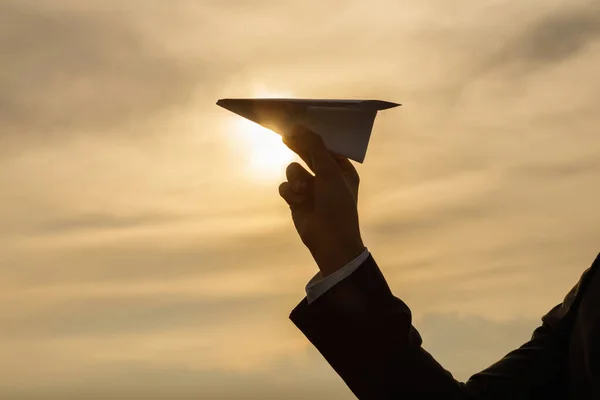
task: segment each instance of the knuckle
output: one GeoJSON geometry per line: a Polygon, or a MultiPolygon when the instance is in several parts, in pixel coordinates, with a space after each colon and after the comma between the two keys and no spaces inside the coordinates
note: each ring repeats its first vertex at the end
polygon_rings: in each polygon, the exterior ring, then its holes
{"type": "Polygon", "coordinates": [[[286,174],[290,175],[293,174],[298,171],[299,168],[302,168],[300,164],[296,162],[293,162],[289,164],[286,169],[286,174]]]}
{"type": "Polygon", "coordinates": [[[283,182],[279,185],[278,189],[279,193],[283,198],[287,192],[289,184],[288,182],[283,182]]]}

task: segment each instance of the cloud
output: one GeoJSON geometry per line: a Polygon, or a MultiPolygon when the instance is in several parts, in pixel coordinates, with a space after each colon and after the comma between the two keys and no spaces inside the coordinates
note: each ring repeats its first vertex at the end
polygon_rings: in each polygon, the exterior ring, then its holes
{"type": "Polygon", "coordinates": [[[466,316],[461,316],[453,314],[428,314],[415,323],[424,341],[423,346],[428,351],[447,369],[458,379],[464,381],[469,377],[499,360],[510,351],[519,347],[530,339],[534,329],[541,324],[541,314],[539,319],[517,319],[506,321],[495,321],[480,317],[466,316]]]}
{"type": "Polygon", "coordinates": [[[522,35],[496,62],[508,62],[512,60],[520,60],[535,64],[545,64],[561,62],[576,55],[585,50],[590,43],[600,39],[600,4],[592,1],[585,4],[562,8],[544,18],[526,30],[522,35]]]}
{"type": "Polygon", "coordinates": [[[318,399],[331,397],[342,400],[350,400],[355,398],[338,377],[329,368],[320,366],[320,361],[302,367],[286,364],[284,360],[279,367],[278,374],[273,369],[265,372],[244,373],[217,371],[202,373],[184,366],[168,366],[156,367],[133,362],[122,365],[108,365],[90,370],[85,378],[71,381],[67,384],[47,384],[33,383],[27,387],[3,391],[0,385],[0,396],[5,399],[16,400],[37,399],[41,396],[48,400],[78,399],[103,400],[108,398],[118,400],[130,399],[135,400],[194,400],[198,399],[215,400],[235,400],[244,399],[253,400],[286,399],[295,400],[318,399]]]}
{"type": "Polygon", "coordinates": [[[114,13],[72,8],[9,0],[0,2],[0,52],[3,56],[0,78],[0,132],[6,141],[32,140],[36,143],[48,143],[61,136],[90,131],[103,131],[106,135],[115,127],[152,117],[155,113],[188,102],[198,84],[207,85],[206,69],[202,59],[194,58],[183,61],[171,55],[163,45],[149,41],[132,23],[114,13]]]}
{"type": "MultiPolygon", "coordinates": [[[[566,99],[570,91],[568,85],[575,85],[580,92],[580,79],[594,83],[595,77],[592,69],[583,70],[590,62],[588,57],[583,63],[576,64],[600,39],[600,7],[596,2],[584,0],[566,3],[560,0],[541,4],[536,2],[475,8],[472,13],[465,12],[471,19],[462,18],[449,29],[440,29],[435,32],[432,45],[453,54],[449,61],[444,61],[444,68],[432,88],[431,97],[442,103],[442,109],[453,115],[461,114],[458,110],[468,107],[473,110],[481,105],[483,114],[495,105],[497,109],[505,108],[515,114],[513,106],[535,108],[534,103],[523,105],[530,99],[526,96],[544,89],[554,91],[552,98],[561,105],[559,93],[564,92],[566,99]],[[546,83],[554,79],[552,86],[546,83]],[[474,97],[474,92],[480,95],[474,97]]],[[[580,104],[577,98],[570,100],[578,105],[577,110],[570,110],[573,118],[580,118],[582,109],[590,104],[580,104]]]]}
{"type": "MultiPolygon", "coordinates": [[[[505,40],[499,49],[497,41],[492,48],[496,51],[484,53],[480,60],[475,59],[471,66],[480,70],[474,74],[476,79],[483,79],[494,73],[507,74],[515,76],[526,75],[554,65],[568,61],[580,55],[593,43],[600,39],[600,6],[595,2],[584,1],[574,4],[561,4],[556,7],[552,7],[540,17],[518,25],[516,34],[508,35],[501,35],[495,40],[505,40]]],[[[470,81],[474,76],[470,75],[470,81]]]]}
{"type": "Polygon", "coordinates": [[[451,5],[447,1],[367,2],[180,1],[176,2],[44,0],[0,1],[0,48],[4,61],[0,77],[0,154],[28,151],[2,163],[0,170],[0,286],[4,307],[0,307],[2,369],[1,399],[99,398],[187,399],[352,397],[332,370],[286,318],[316,267],[294,231],[287,211],[276,195],[277,182],[252,182],[231,171],[242,168],[243,159],[223,150],[228,137],[214,103],[215,94],[252,96],[254,87],[279,90],[298,96],[368,96],[401,101],[407,105],[400,111],[379,116],[368,161],[361,169],[364,186],[361,211],[364,235],[396,293],[410,304],[427,349],[462,380],[525,341],[543,313],[559,301],[587,266],[598,242],[597,137],[596,6],[559,0],[489,4],[466,0],[451,5]],[[460,103],[445,95],[466,82],[473,83],[460,103]],[[163,132],[159,139],[140,140],[142,130],[163,132]]]}
{"type": "Polygon", "coordinates": [[[158,224],[177,221],[180,216],[169,214],[152,214],[130,215],[116,215],[108,213],[92,213],[94,214],[75,215],[69,216],[63,219],[50,219],[37,224],[28,234],[38,235],[39,234],[58,235],[71,232],[75,232],[81,234],[91,231],[104,230],[114,230],[132,228],[138,228],[148,226],[155,226],[158,224]]]}
{"type": "MultiPolygon", "coordinates": [[[[158,291],[143,294],[137,293],[134,287],[130,295],[123,292],[111,293],[110,289],[100,294],[91,290],[87,297],[84,293],[55,302],[47,296],[46,303],[33,306],[33,300],[28,308],[16,306],[9,310],[0,310],[0,321],[5,328],[0,336],[4,340],[43,340],[47,338],[58,340],[92,337],[113,337],[117,335],[138,335],[143,338],[145,335],[162,334],[169,336],[171,331],[186,330],[207,332],[217,326],[222,325],[244,325],[250,323],[239,316],[251,315],[256,319],[262,319],[261,315],[269,314],[275,317],[274,306],[283,300],[291,306],[298,296],[270,294],[268,288],[263,294],[249,295],[241,295],[236,298],[211,299],[204,295],[200,284],[196,294],[173,291],[169,294],[158,291]]],[[[273,321],[284,321],[287,313],[283,312],[279,318],[273,318],[273,321]]]]}
{"type": "Polygon", "coordinates": [[[535,180],[539,182],[540,180],[556,182],[560,180],[572,179],[591,174],[598,174],[600,171],[600,159],[597,157],[588,157],[584,156],[582,157],[572,158],[568,160],[555,160],[515,166],[513,173],[523,180],[535,180]]]}
{"type": "Polygon", "coordinates": [[[117,230],[109,230],[100,238],[92,236],[91,240],[77,243],[76,236],[68,240],[66,245],[56,246],[52,241],[48,247],[42,242],[4,252],[0,258],[0,270],[7,281],[19,282],[23,285],[49,285],[57,283],[114,282],[130,283],[135,281],[199,276],[214,271],[250,270],[261,273],[278,268],[282,265],[310,265],[309,255],[294,234],[291,226],[284,230],[278,229],[262,232],[258,230],[235,234],[236,225],[232,224],[229,236],[211,236],[210,231],[200,234],[192,230],[188,231],[176,229],[169,233],[147,236],[120,237],[117,230]],[[48,251],[47,256],[40,256],[48,251]]]}
{"type": "MultiPolygon", "coordinates": [[[[273,340],[282,342],[281,334],[289,335],[286,331],[269,324],[264,331],[259,325],[265,320],[259,318],[255,326],[239,327],[245,335],[244,343],[235,340],[241,331],[222,331],[225,341],[222,345],[209,348],[222,350],[228,347],[258,361],[266,355],[269,361],[249,369],[219,368],[217,363],[209,357],[203,344],[214,340],[213,331],[161,331],[155,335],[139,334],[110,338],[105,335],[79,340],[62,341],[54,339],[38,342],[28,350],[20,349],[27,354],[33,350],[46,356],[20,375],[25,384],[11,388],[0,386],[0,394],[12,400],[40,398],[51,399],[57,398],[123,399],[127,398],[162,399],[241,399],[319,398],[326,396],[349,400],[353,397],[340,379],[316,350],[308,345],[297,347],[294,343],[305,344],[304,338],[298,333],[287,338],[288,344],[283,348],[272,347],[273,340]],[[263,339],[272,342],[259,344],[254,336],[256,332],[266,335],[263,339]],[[127,346],[127,351],[123,353],[121,346],[127,346]],[[269,337],[268,330],[277,332],[269,337]]],[[[458,379],[464,381],[470,376],[495,362],[507,353],[529,340],[534,328],[539,325],[539,319],[513,319],[501,322],[495,322],[485,318],[450,314],[428,314],[414,322],[424,340],[424,348],[458,379]]],[[[15,372],[7,370],[3,375],[10,376],[15,372]]]]}

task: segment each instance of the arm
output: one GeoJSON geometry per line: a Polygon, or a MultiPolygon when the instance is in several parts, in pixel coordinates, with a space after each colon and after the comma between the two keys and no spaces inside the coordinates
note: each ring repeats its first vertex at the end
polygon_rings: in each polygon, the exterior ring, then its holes
{"type": "Polygon", "coordinates": [[[360,268],[309,305],[305,299],[292,311],[291,319],[325,358],[359,399],[414,399],[433,394],[444,395],[443,399],[458,399],[461,394],[461,386],[433,358],[421,348],[421,339],[417,331],[412,327],[410,310],[402,301],[394,297],[371,256],[360,268]]]}
{"type": "MultiPolygon", "coordinates": [[[[359,398],[366,399],[404,398],[411,394],[425,395],[433,393],[444,394],[446,398],[460,398],[461,386],[420,347],[421,339],[417,331],[412,328],[410,311],[404,303],[393,296],[372,257],[368,257],[362,266],[328,289],[309,305],[307,298],[293,312],[291,318],[321,352],[359,398]]],[[[296,163],[291,163],[286,172],[288,181],[280,185],[280,194],[290,206],[293,221],[302,240],[309,249],[319,268],[321,278],[337,280],[347,264],[361,255],[365,251],[358,224],[357,204],[359,177],[349,160],[334,157],[326,149],[321,139],[313,133],[301,128],[285,139],[286,144],[302,157],[313,172],[314,176],[296,163]]]]}
{"type": "Polygon", "coordinates": [[[361,267],[309,305],[305,299],[292,311],[291,319],[321,353],[359,399],[409,399],[416,398],[469,399],[525,399],[566,398],[566,373],[568,343],[574,314],[591,273],[587,270],[579,283],[566,297],[563,303],[552,309],[543,319],[542,325],[535,331],[531,340],[490,367],[474,376],[466,383],[459,383],[422,348],[420,335],[412,325],[410,311],[406,304],[393,296],[373,258],[369,257],[361,267]]]}
{"type": "MultiPolygon", "coordinates": [[[[425,398],[462,399],[522,399],[554,397],[565,388],[565,360],[575,305],[580,292],[577,286],[562,303],[544,317],[542,326],[536,330],[531,341],[463,384],[456,381],[421,346],[421,337],[412,324],[411,313],[406,304],[392,294],[373,258],[369,257],[360,267],[336,284],[332,285],[310,304],[305,298],[291,314],[291,319],[305,334],[360,399],[416,399],[425,398]]],[[[313,172],[314,176],[296,163],[291,164],[286,172],[288,180],[280,186],[280,194],[290,206],[293,221],[302,240],[313,256],[323,277],[333,276],[365,250],[360,234],[357,209],[358,175],[349,161],[331,156],[318,136],[300,128],[292,138],[285,139],[286,144],[302,157],[313,172]]]]}

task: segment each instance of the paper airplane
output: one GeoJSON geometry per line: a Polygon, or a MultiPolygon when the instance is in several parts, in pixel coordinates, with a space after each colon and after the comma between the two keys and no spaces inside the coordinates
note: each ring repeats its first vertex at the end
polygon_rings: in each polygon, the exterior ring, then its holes
{"type": "Polygon", "coordinates": [[[378,111],[395,107],[401,104],[376,100],[331,100],[309,99],[282,99],[261,98],[257,99],[219,99],[217,105],[235,113],[283,135],[295,125],[301,125],[320,135],[328,149],[333,152],[361,163],[364,161],[375,118],[378,111]]]}

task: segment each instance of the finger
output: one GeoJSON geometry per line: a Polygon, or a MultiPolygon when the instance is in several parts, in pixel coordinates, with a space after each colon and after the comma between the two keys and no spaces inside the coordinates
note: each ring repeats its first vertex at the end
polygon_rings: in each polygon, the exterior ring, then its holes
{"type": "Polygon", "coordinates": [[[345,157],[337,155],[333,155],[340,168],[345,177],[346,177],[352,181],[352,183],[358,184],[360,181],[360,177],[356,169],[350,160],[345,157]]]}
{"type": "Polygon", "coordinates": [[[312,181],[313,177],[307,170],[298,163],[294,162],[289,165],[286,170],[286,176],[293,190],[297,193],[301,193],[305,192],[308,188],[310,182],[312,181]]]}
{"type": "Polygon", "coordinates": [[[340,171],[339,167],[330,151],[326,147],[321,137],[303,126],[296,126],[290,133],[285,140],[292,142],[292,150],[296,151],[298,154],[316,174],[331,176],[339,175],[340,171]]]}
{"type": "Polygon", "coordinates": [[[291,134],[286,134],[288,135],[284,135],[282,140],[284,144],[299,156],[306,164],[313,171],[312,162],[310,155],[300,144],[296,137],[291,134]]]}
{"type": "Polygon", "coordinates": [[[279,187],[279,194],[286,202],[291,207],[300,205],[306,201],[307,196],[305,195],[296,193],[292,188],[289,182],[282,182],[279,187]]]}
{"type": "Polygon", "coordinates": [[[345,157],[335,154],[334,157],[341,169],[343,178],[346,184],[352,193],[357,203],[358,201],[358,194],[360,182],[360,178],[358,173],[352,162],[345,157]]]}

